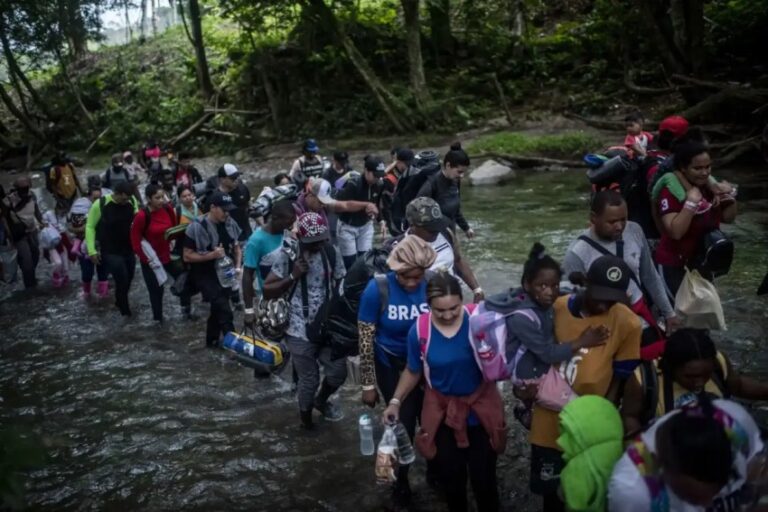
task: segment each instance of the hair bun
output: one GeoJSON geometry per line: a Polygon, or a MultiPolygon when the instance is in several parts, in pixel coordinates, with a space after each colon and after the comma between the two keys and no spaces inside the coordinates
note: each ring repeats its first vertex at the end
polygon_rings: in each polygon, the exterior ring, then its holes
{"type": "Polygon", "coordinates": [[[529,259],[538,259],[542,258],[545,254],[546,250],[544,246],[539,242],[535,242],[531,249],[529,253],[529,259]]]}
{"type": "Polygon", "coordinates": [[[453,151],[460,151],[462,150],[462,146],[460,142],[457,141],[452,144],[451,143],[450,150],[453,151]]]}

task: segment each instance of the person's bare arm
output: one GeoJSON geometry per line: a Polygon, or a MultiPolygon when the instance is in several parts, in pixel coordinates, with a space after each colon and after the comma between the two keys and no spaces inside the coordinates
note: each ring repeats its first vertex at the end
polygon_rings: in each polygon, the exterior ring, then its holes
{"type": "Polygon", "coordinates": [[[221,245],[214,250],[203,254],[201,254],[188,247],[183,248],[183,260],[187,263],[202,263],[218,259],[224,256],[225,252],[221,245]]]}
{"type": "Polygon", "coordinates": [[[408,368],[405,368],[401,375],[392,399],[383,414],[383,420],[386,424],[393,420],[397,421],[399,417],[400,404],[404,401],[412,390],[419,384],[422,375],[421,372],[414,372],[408,368]]]}
{"type": "Polygon", "coordinates": [[[366,210],[367,209],[376,208],[376,212],[373,214],[378,214],[378,209],[372,203],[360,201],[351,201],[337,201],[331,205],[328,206],[331,210],[337,213],[352,213],[366,210]]]}
{"type": "Polygon", "coordinates": [[[768,383],[762,382],[756,379],[740,374],[732,368],[730,361],[726,358],[728,376],[726,380],[726,386],[732,395],[736,397],[751,400],[768,400],[768,383]]]}
{"type": "Polygon", "coordinates": [[[242,286],[244,308],[246,309],[253,308],[253,304],[255,295],[254,286],[253,286],[255,270],[247,266],[243,268],[242,277],[242,281],[241,288],[242,286]]]}

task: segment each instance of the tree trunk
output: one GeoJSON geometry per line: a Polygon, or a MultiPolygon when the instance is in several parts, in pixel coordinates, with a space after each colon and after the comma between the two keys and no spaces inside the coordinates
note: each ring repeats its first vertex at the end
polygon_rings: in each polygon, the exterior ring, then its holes
{"type": "Polygon", "coordinates": [[[421,40],[420,21],[419,16],[420,12],[420,0],[401,0],[404,14],[404,18],[408,56],[410,81],[416,103],[419,110],[426,111],[426,107],[431,103],[431,97],[427,86],[422,57],[421,40]]]}
{"type": "Polygon", "coordinates": [[[59,0],[59,25],[61,33],[64,37],[67,43],[70,57],[76,60],[87,52],[87,31],[81,11],[81,4],[80,0],[59,0]]]}
{"type": "Polygon", "coordinates": [[[451,30],[450,7],[450,0],[427,0],[430,22],[431,39],[433,56],[439,67],[442,63],[444,55],[453,55],[454,51],[454,41],[451,30]]]}
{"type": "Polygon", "coordinates": [[[46,138],[45,136],[30,118],[23,113],[15,104],[10,96],[5,90],[4,86],[0,85],[0,98],[6,106],[11,114],[16,117],[32,136],[42,142],[45,142],[46,138]]]}
{"type": "Polygon", "coordinates": [[[132,29],[129,15],[130,5],[129,0],[124,0],[123,4],[126,29],[126,42],[129,43],[132,41],[133,33],[132,29]]]}
{"type": "Polygon", "coordinates": [[[519,39],[523,39],[526,34],[525,11],[525,5],[523,0],[512,0],[510,7],[510,29],[512,35],[519,39]]]}
{"type": "Polygon", "coordinates": [[[178,0],[178,12],[180,15],[183,27],[186,35],[190,43],[194,47],[195,45],[195,41],[190,32],[185,13],[184,8],[183,0],[178,0]]]}
{"type": "Polygon", "coordinates": [[[82,113],[94,131],[96,130],[96,126],[92,116],[83,102],[79,87],[69,74],[69,70],[63,57],[58,49],[55,49],[55,53],[59,61],[63,75],[72,92],[76,99],[82,113]]]}
{"type": "Polygon", "coordinates": [[[675,73],[686,73],[687,69],[684,58],[679,51],[677,46],[674,41],[674,30],[666,26],[665,23],[670,17],[664,4],[658,0],[641,0],[639,10],[644,17],[649,30],[647,32],[657,50],[657,54],[664,64],[668,71],[675,73]]]}
{"type": "Polygon", "coordinates": [[[157,24],[156,9],[155,0],[150,0],[150,5],[151,11],[150,9],[153,37],[157,37],[157,24]]]}
{"type": "Polygon", "coordinates": [[[330,27],[344,49],[350,61],[361,76],[394,127],[398,132],[402,133],[413,128],[403,114],[408,111],[405,106],[393,93],[386,88],[368,62],[340,25],[333,11],[325,4],[324,0],[307,0],[307,5],[320,16],[321,25],[330,27]]]}
{"type": "Polygon", "coordinates": [[[0,15],[0,43],[2,46],[2,50],[6,60],[8,69],[8,74],[12,76],[16,76],[21,82],[29,93],[34,102],[47,119],[51,120],[52,116],[48,107],[19,66],[17,61],[10,47],[5,26],[4,19],[0,15]]]}
{"type": "Polygon", "coordinates": [[[196,56],[196,64],[198,83],[201,94],[206,101],[213,96],[214,91],[209,72],[203,37],[201,15],[198,0],[188,0],[189,13],[193,39],[196,56]]]}
{"type": "Polygon", "coordinates": [[[145,37],[146,14],[147,4],[147,0],[141,0],[140,5],[141,14],[139,23],[140,37],[143,40],[145,37]]]}

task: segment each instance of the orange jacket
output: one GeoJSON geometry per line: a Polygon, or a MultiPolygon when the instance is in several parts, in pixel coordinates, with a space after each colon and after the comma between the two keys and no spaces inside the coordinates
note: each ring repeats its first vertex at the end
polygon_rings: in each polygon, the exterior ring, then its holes
{"type": "Polygon", "coordinates": [[[469,442],[467,434],[467,420],[470,410],[474,412],[483,427],[489,435],[491,446],[497,454],[503,453],[506,446],[508,428],[505,421],[503,401],[495,383],[484,381],[472,395],[462,397],[448,396],[442,394],[429,386],[425,386],[425,392],[422,409],[421,422],[421,427],[415,439],[416,448],[428,461],[435,457],[437,450],[435,443],[435,436],[442,423],[453,429],[458,448],[465,448],[469,446],[469,442]]]}

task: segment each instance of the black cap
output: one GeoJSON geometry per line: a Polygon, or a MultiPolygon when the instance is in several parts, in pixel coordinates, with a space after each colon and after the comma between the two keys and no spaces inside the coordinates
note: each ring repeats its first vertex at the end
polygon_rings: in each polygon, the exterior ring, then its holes
{"type": "Polygon", "coordinates": [[[414,158],[414,153],[411,149],[407,148],[399,148],[396,153],[396,158],[397,160],[405,163],[410,164],[414,158]]]}
{"type": "Polygon", "coordinates": [[[606,255],[598,258],[591,264],[587,273],[587,279],[588,283],[587,290],[591,298],[602,301],[619,302],[629,306],[629,300],[628,289],[632,272],[624,260],[615,256],[610,256],[606,255]]]}
{"type": "Polygon", "coordinates": [[[382,159],[374,156],[370,156],[365,159],[364,163],[364,167],[366,171],[372,172],[378,176],[383,176],[386,171],[386,165],[382,159]]]}
{"type": "Polygon", "coordinates": [[[212,193],[210,201],[210,205],[222,208],[225,211],[231,211],[237,208],[236,207],[231,196],[222,192],[217,190],[212,193]]]}

